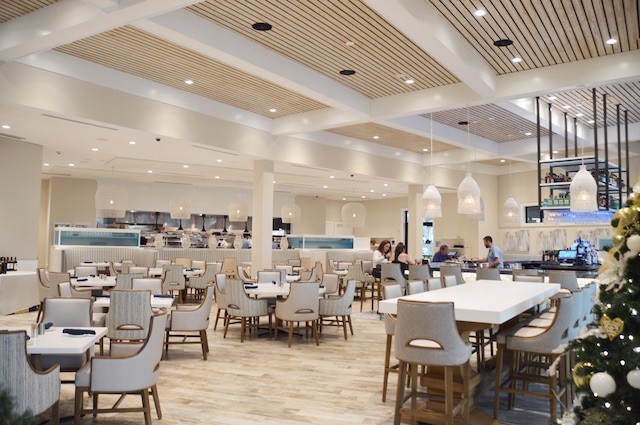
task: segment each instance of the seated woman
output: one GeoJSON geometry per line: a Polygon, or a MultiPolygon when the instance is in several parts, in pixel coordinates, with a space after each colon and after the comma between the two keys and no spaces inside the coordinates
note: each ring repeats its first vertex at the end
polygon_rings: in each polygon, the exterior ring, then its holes
{"type": "Polygon", "coordinates": [[[381,241],[377,249],[373,253],[373,267],[372,274],[374,277],[381,278],[381,264],[384,263],[390,262],[392,257],[391,248],[391,241],[384,239],[386,240],[381,241]]]}
{"type": "Polygon", "coordinates": [[[401,263],[401,269],[403,273],[408,269],[410,264],[412,265],[417,263],[411,258],[411,256],[406,253],[405,245],[400,241],[396,246],[393,257],[393,263],[401,263]]]}

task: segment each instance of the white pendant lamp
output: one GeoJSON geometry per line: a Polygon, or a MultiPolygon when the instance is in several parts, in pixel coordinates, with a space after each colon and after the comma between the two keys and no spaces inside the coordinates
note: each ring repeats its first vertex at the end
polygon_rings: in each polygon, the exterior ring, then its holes
{"type": "Polygon", "coordinates": [[[229,205],[228,209],[229,221],[234,222],[246,222],[248,219],[248,208],[247,204],[240,202],[234,202],[229,205]]]}
{"type": "Polygon", "coordinates": [[[109,218],[121,218],[125,216],[126,212],[126,207],[128,200],[127,192],[121,186],[113,185],[106,185],[98,188],[95,194],[95,204],[98,217],[109,218]]]}
{"type": "Polygon", "coordinates": [[[353,228],[360,227],[365,227],[366,209],[363,204],[351,202],[346,204],[342,208],[342,222],[352,224],[353,228]]]}
{"type": "Polygon", "coordinates": [[[457,212],[460,214],[476,214],[480,211],[481,205],[481,194],[480,189],[477,183],[473,178],[471,172],[467,172],[466,176],[462,181],[457,190],[458,203],[457,212]]]}
{"type": "Polygon", "coordinates": [[[432,218],[437,218],[442,217],[442,199],[440,194],[437,188],[432,184],[427,187],[422,196],[423,200],[423,217],[432,218]]]}
{"type": "Polygon", "coordinates": [[[480,206],[478,211],[474,214],[468,214],[467,216],[467,220],[470,221],[485,221],[485,207],[484,202],[482,196],[480,199],[480,206]]]}
{"type": "Polygon", "coordinates": [[[173,219],[180,219],[180,225],[178,230],[182,230],[182,219],[191,219],[191,201],[187,198],[179,198],[170,200],[170,217],[173,219]]]}
{"type": "Polygon", "coordinates": [[[592,212],[598,210],[597,195],[597,184],[594,178],[587,170],[584,164],[583,164],[575,175],[570,185],[570,211],[575,212],[592,212]]]}
{"type": "Polygon", "coordinates": [[[519,206],[517,202],[514,197],[510,196],[505,202],[503,206],[503,221],[506,222],[516,223],[519,222],[519,206]]]}
{"type": "Polygon", "coordinates": [[[442,217],[442,198],[437,188],[433,183],[433,118],[431,113],[430,115],[430,172],[431,184],[426,189],[423,194],[423,217],[432,218],[437,218],[442,217]]]}
{"type": "Polygon", "coordinates": [[[294,204],[286,204],[281,207],[281,218],[283,223],[298,223],[300,219],[301,215],[301,209],[298,205],[294,204]]]}

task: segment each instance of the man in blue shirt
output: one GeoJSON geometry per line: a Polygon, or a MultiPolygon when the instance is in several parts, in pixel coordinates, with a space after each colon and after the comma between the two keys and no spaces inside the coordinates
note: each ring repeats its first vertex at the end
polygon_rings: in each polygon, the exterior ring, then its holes
{"type": "Polygon", "coordinates": [[[491,236],[484,236],[483,240],[485,248],[488,248],[489,250],[485,259],[471,260],[475,263],[482,263],[487,262],[489,268],[503,268],[503,256],[501,250],[494,244],[491,236]]]}
{"type": "Polygon", "coordinates": [[[444,244],[440,246],[439,251],[434,254],[431,260],[432,263],[446,262],[451,260],[449,257],[449,250],[448,245],[444,244]]]}

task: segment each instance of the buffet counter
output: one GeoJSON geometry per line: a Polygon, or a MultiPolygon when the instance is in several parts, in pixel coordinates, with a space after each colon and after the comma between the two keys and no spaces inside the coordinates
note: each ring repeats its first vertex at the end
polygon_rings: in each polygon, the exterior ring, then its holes
{"type": "Polygon", "coordinates": [[[39,295],[39,289],[36,272],[30,271],[12,271],[5,274],[0,274],[0,315],[7,315],[39,304],[40,300],[39,295]]]}

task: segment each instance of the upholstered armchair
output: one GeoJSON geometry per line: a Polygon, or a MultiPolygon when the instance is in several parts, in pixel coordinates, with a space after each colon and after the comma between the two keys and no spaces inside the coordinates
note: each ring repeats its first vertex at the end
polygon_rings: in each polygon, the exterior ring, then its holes
{"type": "Polygon", "coordinates": [[[178,306],[178,310],[172,310],[166,331],[165,350],[168,356],[168,348],[170,344],[201,344],[202,347],[203,359],[207,361],[207,355],[209,348],[206,331],[209,325],[209,318],[214,296],[214,285],[211,284],[206,287],[203,299],[201,303],[195,306],[178,306]],[[198,337],[198,341],[187,340],[190,337],[198,337]],[[171,337],[177,337],[181,339],[172,342],[171,337]]]}

